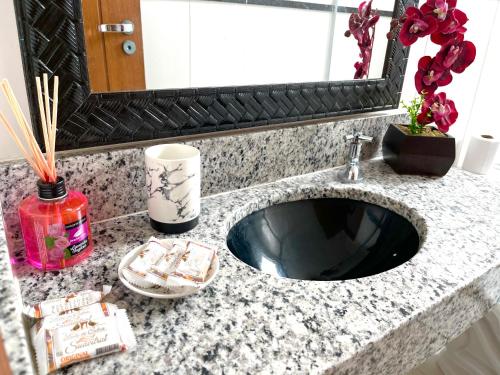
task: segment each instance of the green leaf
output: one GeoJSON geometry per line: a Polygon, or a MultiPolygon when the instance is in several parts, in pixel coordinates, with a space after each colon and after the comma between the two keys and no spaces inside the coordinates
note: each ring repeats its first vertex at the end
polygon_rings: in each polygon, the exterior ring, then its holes
{"type": "Polygon", "coordinates": [[[46,236],[44,240],[45,240],[45,245],[48,250],[53,249],[55,245],[55,238],[51,236],[46,236]]]}
{"type": "Polygon", "coordinates": [[[72,253],[71,252],[67,247],[64,251],[64,259],[66,259],[66,260],[72,257],[72,253]]]}

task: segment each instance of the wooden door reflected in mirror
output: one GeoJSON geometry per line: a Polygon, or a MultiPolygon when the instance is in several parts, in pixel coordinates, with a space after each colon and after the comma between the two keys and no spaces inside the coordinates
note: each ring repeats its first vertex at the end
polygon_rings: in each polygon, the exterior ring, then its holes
{"type": "Polygon", "coordinates": [[[90,85],[92,92],[98,92],[131,91],[142,90],[146,89],[145,76],[140,0],[84,0],[83,5],[83,19],[90,85]],[[99,30],[100,25],[121,25],[125,19],[133,25],[133,33],[111,32],[104,32],[99,30]]]}

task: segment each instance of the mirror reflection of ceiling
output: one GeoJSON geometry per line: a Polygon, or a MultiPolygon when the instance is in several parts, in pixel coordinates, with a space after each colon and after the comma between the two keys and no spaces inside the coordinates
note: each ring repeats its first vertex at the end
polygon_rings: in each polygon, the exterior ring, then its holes
{"type": "MultiPolygon", "coordinates": [[[[346,37],[351,14],[359,12],[357,7],[362,0],[314,0],[298,1],[276,0],[132,0],[82,0],[86,46],[92,92],[105,92],[202,87],[259,85],[327,81],[352,80],[356,71],[354,64],[360,60],[360,49],[354,36],[346,37]],[[133,33],[123,33],[118,31],[130,30],[129,22],[133,23],[133,33]]],[[[367,78],[382,78],[388,41],[386,35],[389,30],[395,0],[372,0],[373,11],[380,16],[373,30],[373,45],[367,78]]]]}

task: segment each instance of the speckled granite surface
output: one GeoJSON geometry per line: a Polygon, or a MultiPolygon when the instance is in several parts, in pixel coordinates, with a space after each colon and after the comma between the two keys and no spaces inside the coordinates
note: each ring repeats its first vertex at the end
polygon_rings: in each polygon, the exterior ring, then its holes
{"type": "Polygon", "coordinates": [[[337,182],[334,170],[327,170],[203,199],[199,226],[185,235],[220,246],[221,272],[212,285],[198,295],[172,302],[154,300],[136,295],[117,282],[117,268],[120,257],[155,233],[150,227],[145,212],[94,224],[95,253],[85,263],[58,273],[42,274],[18,267],[24,302],[32,302],[86,288],[99,288],[104,284],[113,284],[112,300],[128,311],[139,345],[135,351],[108,356],[72,366],[64,371],[69,374],[93,373],[178,374],[209,373],[295,374],[308,373],[363,374],[403,374],[424,360],[462,332],[500,300],[500,186],[499,171],[492,177],[484,177],[453,169],[442,179],[395,175],[381,160],[363,164],[366,180],[358,186],[342,185],[337,182]],[[425,240],[417,256],[401,266],[373,277],[346,281],[319,282],[278,279],[254,270],[238,261],[225,246],[225,237],[229,226],[239,218],[259,208],[282,201],[321,196],[350,196],[393,209],[414,223],[425,240]]]}
{"type": "MultiPolygon", "coordinates": [[[[199,148],[201,153],[202,180],[202,196],[209,195],[271,181],[286,177],[334,167],[345,162],[347,145],[342,136],[351,132],[354,128],[374,137],[374,143],[363,146],[363,158],[368,159],[376,155],[379,150],[383,134],[390,123],[401,121],[402,115],[395,111],[391,111],[385,114],[375,113],[371,115],[353,116],[352,118],[326,123],[203,139],[186,143],[199,148]]],[[[65,177],[68,187],[82,191],[89,198],[92,221],[101,220],[145,210],[147,195],[145,185],[144,148],[132,148],[124,150],[119,150],[59,158],[56,169],[65,177]]],[[[24,162],[0,164],[0,186],[12,187],[0,190],[0,204],[3,206],[9,244],[12,249],[22,249],[22,241],[17,214],[17,208],[20,201],[35,190],[36,177],[24,162]]],[[[16,258],[22,260],[23,256],[22,250],[11,254],[16,258]]]]}

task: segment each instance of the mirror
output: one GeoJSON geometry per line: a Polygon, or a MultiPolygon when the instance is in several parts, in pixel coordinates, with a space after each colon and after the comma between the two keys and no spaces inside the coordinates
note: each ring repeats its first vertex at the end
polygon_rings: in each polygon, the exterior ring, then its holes
{"type": "Polygon", "coordinates": [[[383,78],[388,42],[386,38],[395,7],[394,0],[372,0],[372,11],[369,17],[377,17],[372,27],[366,29],[369,48],[364,47],[365,61],[360,57],[360,49],[354,33],[346,37],[351,14],[358,14],[358,5],[362,0],[314,0],[300,1],[278,0],[132,0],[81,0],[91,92],[109,92],[231,86],[262,85],[288,83],[341,81],[371,78],[383,78]]]}
{"type": "MultiPolygon", "coordinates": [[[[410,49],[393,40],[387,41],[386,35],[391,17],[399,18],[408,6],[417,5],[418,0],[373,0],[373,9],[379,16],[374,27],[349,27],[349,18],[358,12],[359,0],[217,0],[65,0],[36,2],[26,7],[26,0],[14,0],[32,123],[40,124],[36,86],[32,77],[45,73],[60,76],[60,105],[57,151],[183,136],[200,136],[204,134],[311,121],[322,121],[340,116],[398,108],[410,49]],[[363,45],[364,56],[370,55],[370,59],[361,61],[358,40],[367,35],[369,48],[363,45]],[[348,27],[352,36],[345,36],[348,27]]],[[[36,138],[43,143],[43,131],[40,125],[35,129],[36,138]]]]}

